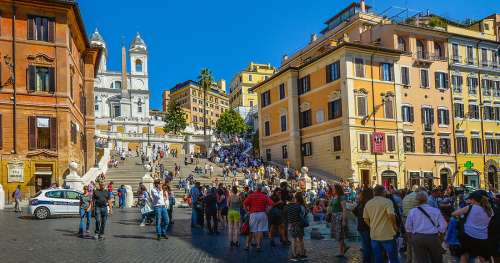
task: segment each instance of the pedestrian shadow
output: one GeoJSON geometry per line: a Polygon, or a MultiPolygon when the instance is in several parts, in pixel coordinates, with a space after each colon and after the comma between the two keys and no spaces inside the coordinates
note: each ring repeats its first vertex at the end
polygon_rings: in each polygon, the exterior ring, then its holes
{"type": "Polygon", "coordinates": [[[148,236],[134,235],[113,235],[113,237],[127,239],[132,239],[149,240],[154,240],[156,239],[152,236],[148,236]]]}

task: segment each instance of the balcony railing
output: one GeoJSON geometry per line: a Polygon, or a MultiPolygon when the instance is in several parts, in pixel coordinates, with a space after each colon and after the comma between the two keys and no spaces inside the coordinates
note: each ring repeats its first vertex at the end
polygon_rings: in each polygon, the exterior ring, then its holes
{"type": "Polygon", "coordinates": [[[424,123],[423,126],[425,132],[432,132],[432,124],[424,123]]]}
{"type": "Polygon", "coordinates": [[[462,61],[462,57],[460,56],[452,56],[451,61],[452,63],[456,64],[460,64],[462,61]]]}

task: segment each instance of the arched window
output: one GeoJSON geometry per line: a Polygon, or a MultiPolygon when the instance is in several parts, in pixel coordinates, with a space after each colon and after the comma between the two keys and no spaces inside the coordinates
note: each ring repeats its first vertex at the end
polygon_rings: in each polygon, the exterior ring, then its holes
{"type": "Polygon", "coordinates": [[[143,71],[143,67],[142,62],[140,59],[137,59],[135,62],[135,68],[136,72],[141,72],[143,71]]]}
{"type": "Polygon", "coordinates": [[[121,81],[115,81],[114,84],[114,88],[117,89],[121,89],[122,86],[121,83],[122,85],[121,81]]]}
{"type": "Polygon", "coordinates": [[[422,40],[417,40],[416,44],[417,48],[417,57],[420,58],[426,58],[426,55],[425,48],[424,44],[422,40]]]}
{"type": "Polygon", "coordinates": [[[403,51],[407,51],[406,48],[406,42],[404,38],[400,36],[398,36],[398,50],[403,51]]]}

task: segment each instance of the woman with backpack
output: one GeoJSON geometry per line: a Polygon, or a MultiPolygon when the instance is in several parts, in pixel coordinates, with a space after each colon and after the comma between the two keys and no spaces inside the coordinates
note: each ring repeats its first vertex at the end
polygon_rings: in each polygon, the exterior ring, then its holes
{"type": "Polygon", "coordinates": [[[459,217],[464,216],[463,223],[463,228],[459,232],[459,238],[462,250],[461,263],[467,263],[470,256],[477,256],[481,263],[490,260],[492,250],[488,241],[488,226],[493,213],[490,203],[485,192],[483,193],[480,189],[470,194],[467,200],[470,204],[452,213],[452,216],[459,217]]]}

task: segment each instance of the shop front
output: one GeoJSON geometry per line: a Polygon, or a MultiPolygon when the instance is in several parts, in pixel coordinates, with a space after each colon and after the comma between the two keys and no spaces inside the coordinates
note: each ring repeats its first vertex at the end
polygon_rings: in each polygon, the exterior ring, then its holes
{"type": "Polygon", "coordinates": [[[465,185],[477,188],[479,187],[479,178],[480,174],[477,170],[471,169],[466,169],[468,170],[464,170],[463,173],[465,185]]]}
{"type": "Polygon", "coordinates": [[[382,185],[387,188],[392,185],[393,186],[397,188],[397,173],[393,171],[389,170],[385,170],[387,171],[382,172],[381,177],[382,181],[382,185]]]}

